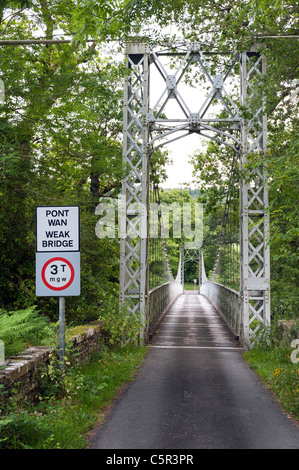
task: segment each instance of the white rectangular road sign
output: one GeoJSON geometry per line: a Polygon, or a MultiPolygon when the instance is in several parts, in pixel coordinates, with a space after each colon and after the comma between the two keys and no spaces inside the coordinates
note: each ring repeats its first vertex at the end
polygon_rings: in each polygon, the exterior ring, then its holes
{"type": "Polygon", "coordinates": [[[36,251],[39,252],[74,252],[80,250],[80,221],[79,206],[38,206],[36,209],[36,251]]]}
{"type": "Polygon", "coordinates": [[[80,252],[52,252],[50,253],[36,252],[36,296],[58,296],[62,297],[69,296],[76,296],[80,295],[80,252]]]}

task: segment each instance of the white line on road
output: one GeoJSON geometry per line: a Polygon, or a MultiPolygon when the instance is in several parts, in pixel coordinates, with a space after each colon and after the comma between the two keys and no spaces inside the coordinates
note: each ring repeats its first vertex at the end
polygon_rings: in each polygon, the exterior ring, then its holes
{"type": "Polygon", "coordinates": [[[235,347],[215,346],[180,346],[162,345],[153,345],[149,346],[152,348],[167,349],[209,349],[228,350],[235,350],[240,351],[245,349],[241,347],[235,347]]]}

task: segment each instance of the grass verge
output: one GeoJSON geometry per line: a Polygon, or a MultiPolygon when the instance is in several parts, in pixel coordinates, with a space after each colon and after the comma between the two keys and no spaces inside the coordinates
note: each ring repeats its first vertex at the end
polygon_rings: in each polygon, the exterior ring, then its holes
{"type": "Polygon", "coordinates": [[[85,449],[88,445],[88,433],[103,419],[105,411],[117,395],[122,386],[133,379],[148,350],[147,347],[131,346],[112,350],[104,349],[87,365],[79,367],[69,367],[63,379],[52,369],[45,379],[44,387],[38,398],[39,403],[32,405],[11,404],[9,409],[0,416],[0,449],[85,449]]]}
{"type": "Polygon", "coordinates": [[[291,351],[287,346],[281,345],[279,346],[266,348],[258,347],[250,351],[244,352],[244,358],[253,370],[258,374],[262,381],[274,394],[281,406],[293,419],[299,423],[299,363],[293,363],[291,360],[291,351]]]}
{"type": "Polygon", "coordinates": [[[184,290],[192,290],[196,293],[197,293],[199,288],[197,283],[194,287],[194,284],[192,283],[185,283],[184,286],[184,290]]]}

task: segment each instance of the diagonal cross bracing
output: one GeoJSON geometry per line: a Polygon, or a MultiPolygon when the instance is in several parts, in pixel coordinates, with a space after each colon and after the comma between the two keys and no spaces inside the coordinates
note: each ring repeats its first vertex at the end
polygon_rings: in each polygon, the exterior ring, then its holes
{"type": "MultiPolygon", "coordinates": [[[[125,233],[120,242],[120,303],[127,302],[131,315],[142,314],[141,338],[146,339],[146,329],[148,302],[148,253],[149,163],[151,153],[161,146],[190,134],[195,133],[231,148],[239,158],[241,169],[245,166],[249,152],[264,152],[266,143],[267,132],[263,98],[256,95],[254,84],[256,78],[263,74],[265,63],[262,55],[256,49],[242,54],[224,54],[197,42],[178,46],[176,52],[174,47],[160,51],[151,51],[147,43],[131,42],[126,45],[128,74],[125,80],[123,162],[127,172],[122,184],[122,198],[125,202],[125,209],[121,215],[121,226],[125,233]],[[183,95],[179,87],[192,67],[196,67],[199,79],[204,81],[209,91],[201,103],[195,101],[196,110],[192,112],[183,95]],[[239,106],[230,93],[230,79],[234,80],[236,75],[235,68],[240,61],[241,105],[249,111],[251,119],[244,117],[239,106]],[[158,96],[151,108],[150,93],[150,67],[155,70],[162,81],[158,96]],[[217,56],[229,56],[229,62],[217,69],[208,59],[217,56]],[[178,112],[173,115],[164,115],[170,102],[177,104],[178,112]],[[221,106],[222,113],[220,119],[212,113],[215,103],[221,106]],[[162,57],[172,58],[172,66],[169,73],[162,57]],[[141,207],[142,211],[130,213],[131,206],[141,207]],[[178,64],[173,60],[179,58],[178,64]]],[[[240,234],[241,256],[240,262],[241,282],[240,286],[242,338],[245,347],[251,347],[257,331],[270,324],[270,292],[269,249],[267,245],[269,226],[267,211],[268,197],[265,168],[261,167],[251,173],[249,182],[242,179],[240,193],[240,234]]],[[[177,281],[182,281],[182,258],[177,281]]]]}
{"type": "MultiPolygon", "coordinates": [[[[266,182],[266,168],[262,166],[251,173],[249,181],[241,181],[240,195],[241,201],[241,258],[240,262],[241,268],[241,298],[244,344],[249,348],[255,343],[257,333],[261,328],[270,326],[270,270],[269,235],[268,194],[266,182]]],[[[265,59],[256,48],[247,53],[243,53],[241,57],[241,104],[247,107],[252,115],[251,119],[244,120],[241,132],[242,148],[240,165],[244,167],[247,162],[247,155],[252,152],[265,152],[267,140],[267,128],[263,97],[258,95],[253,85],[255,80],[260,78],[265,71],[265,59]]]]}

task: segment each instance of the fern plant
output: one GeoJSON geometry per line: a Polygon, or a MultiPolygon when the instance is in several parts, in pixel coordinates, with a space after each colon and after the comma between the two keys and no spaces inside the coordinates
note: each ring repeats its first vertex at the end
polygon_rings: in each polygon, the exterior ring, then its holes
{"type": "Polygon", "coordinates": [[[49,335],[51,330],[50,327],[49,322],[46,318],[35,311],[36,305],[23,310],[8,312],[0,308],[0,339],[4,342],[5,348],[5,357],[10,356],[24,351],[28,344],[34,345],[41,344],[44,339],[49,335]]]}

